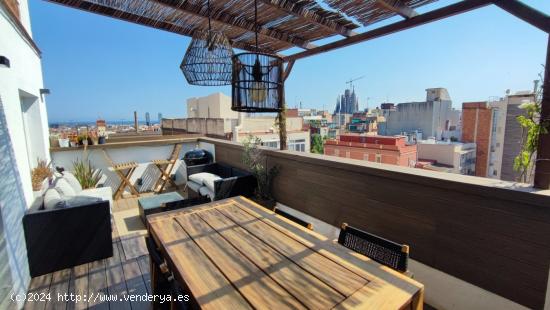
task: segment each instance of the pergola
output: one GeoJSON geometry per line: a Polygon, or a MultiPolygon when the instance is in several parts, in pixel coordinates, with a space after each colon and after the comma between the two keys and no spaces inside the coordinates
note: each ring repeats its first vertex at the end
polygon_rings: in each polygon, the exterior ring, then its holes
{"type": "MultiPolygon", "coordinates": [[[[495,5],[522,20],[550,34],[550,16],[532,8],[517,0],[465,0],[419,15],[414,9],[437,0],[258,0],[258,28],[254,21],[254,0],[210,0],[212,28],[223,32],[230,40],[233,47],[255,52],[254,39],[255,29],[259,32],[259,47],[262,52],[279,54],[291,48],[300,47],[302,51],[288,55],[281,55],[286,63],[285,77],[289,75],[295,61],[301,59],[377,38],[490,5],[495,5]],[[366,32],[356,32],[362,26],[368,26],[397,15],[404,19],[366,32]],[[321,46],[314,43],[319,40],[336,36],[341,38],[321,46]]],[[[59,4],[191,37],[195,31],[207,29],[209,15],[204,0],[46,0],[59,4]]],[[[550,134],[541,134],[539,140],[535,171],[535,188],[550,189],[550,134]]],[[[541,121],[550,121],[550,83],[549,70],[546,65],[544,75],[541,121]]],[[[546,64],[550,64],[550,37],[548,43],[546,64]]]]}

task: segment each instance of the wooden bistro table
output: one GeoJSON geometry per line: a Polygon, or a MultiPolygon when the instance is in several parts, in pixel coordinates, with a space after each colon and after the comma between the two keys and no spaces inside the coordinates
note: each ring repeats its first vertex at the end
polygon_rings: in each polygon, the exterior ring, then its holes
{"type": "Polygon", "coordinates": [[[268,309],[346,309],[350,308],[373,309],[423,309],[423,285],[403,275],[349,250],[331,240],[304,228],[242,197],[231,198],[180,210],[150,215],[147,218],[149,232],[159,247],[176,279],[188,292],[202,309],[247,309],[251,308],[268,309]]]}

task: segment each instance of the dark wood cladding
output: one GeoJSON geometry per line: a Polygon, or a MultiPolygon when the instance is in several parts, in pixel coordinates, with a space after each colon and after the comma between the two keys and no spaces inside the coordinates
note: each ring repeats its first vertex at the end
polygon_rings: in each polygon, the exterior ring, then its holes
{"type": "MultiPolygon", "coordinates": [[[[435,178],[403,173],[375,168],[371,165],[334,158],[329,159],[309,154],[300,155],[290,152],[266,151],[267,166],[279,165],[281,171],[274,183],[274,194],[277,201],[338,227],[343,222],[398,242],[411,245],[411,257],[422,263],[528,307],[541,310],[544,306],[550,261],[550,197],[537,194],[443,179],[441,174],[434,174],[435,178]]],[[[242,168],[241,157],[242,148],[236,144],[215,140],[205,139],[216,144],[216,160],[242,168]]]]}

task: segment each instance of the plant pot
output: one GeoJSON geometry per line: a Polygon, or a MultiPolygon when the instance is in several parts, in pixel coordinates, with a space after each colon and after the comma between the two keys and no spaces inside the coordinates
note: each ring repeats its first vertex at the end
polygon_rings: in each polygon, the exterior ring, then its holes
{"type": "Polygon", "coordinates": [[[105,144],[106,142],[106,140],[104,136],[100,136],[98,139],[98,144],[105,144]]]}
{"type": "Polygon", "coordinates": [[[59,144],[59,146],[62,147],[69,147],[70,145],[70,140],[66,138],[60,138],[59,140],[58,138],[59,144]]]}
{"type": "Polygon", "coordinates": [[[70,143],[71,148],[72,147],[78,147],[79,146],[78,142],[72,141],[70,143]]]}
{"type": "Polygon", "coordinates": [[[272,198],[270,199],[266,199],[255,197],[253,197],[249,198],[258,204],[270,210],[273,210],[276,205],[276,200],[272,198]]]}

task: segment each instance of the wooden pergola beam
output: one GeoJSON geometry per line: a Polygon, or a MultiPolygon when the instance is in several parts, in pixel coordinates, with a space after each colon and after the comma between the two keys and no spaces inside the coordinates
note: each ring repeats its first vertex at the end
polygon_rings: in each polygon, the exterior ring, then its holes
{"type": "MultiPolygon", "coordinates": [[[[85,1],[80,1],[78,6],[67,5],[60,0],[45,0],[47,1],[69,7],[74,8],[93,13],[141,25],[146,25],[158,29],[186,36],[192,36],[194,30],[176,25],[167,22],[156,20],[139,15],[116,9],[111,7],[85,1]]],[[[245,50],[255,50],[254,46],[240,42],[231,41],[233,47],[245,50]]],[[[262,50],[263,52],[271,53],[274,51],[268,50],[262,50]]]]}
{"type": "Polygon", "coordinates": [[[337,34],[347,37],[351,37],[357,34],[355,31],[347,29],[343,27],[332,21],[326,19],[319,15],[305,9],[296,7],[291,3],[287,1],[275,0],[259,0],[264,4],[280,9],[286,13],[294,16],[308,21],[337,34]]]}
{"type": "Polygon", "coordinates": [[[317,47],[313,49],[286,56],[283,58],[285,62],[296,60],[327,52],[352,45],[370,40],[408,29],[429,23],[463,13],[494,3],[494,0],[464,0],[457,3],[438,9],[401,21],[344,39],[317,47]]]}
{"type": "Polygon", "coordinates": [[[534,26],[547,33],[550,33],[550,17],[542,12],[535,9],[517,0],[495,0],[494,4],[504,10],[518,18],[534,26]]]}
{"type": "Polygon", "coordinates": [[[417,16],[418,14],[415,10],[405,4],[400,0],[394,0],[392,4],[389,0],[376,0],[375,4],[379,7],[388,11],[394,12],[395,13],[407,19],[417,16]]]}
{"type": "MultiPolygon", "coordinates": [[[[249,32],[255,32],[256,28],[255,23],[244,19],[239,16],[235,16],[225,13],[220,14],[218,10],[211,5],[212,13],[211,21],[222,24],[249,32]]],[[[304,49],[311,49],[317,47],[316,45],[296,36],[274,29],[262,28],[260,24],[258,33],[262,36],[275,40],[291,44],[304,49]]],[[[205,19],[208,19],[208,13],[205,6],[196,5],[186,1],[184,2],[176,2],[169,0],[150,0],[152,1],[197,17],[205,19]]]]}

